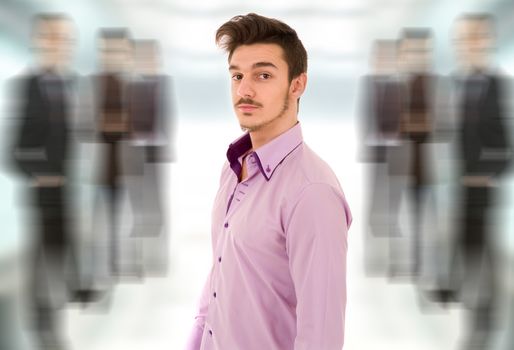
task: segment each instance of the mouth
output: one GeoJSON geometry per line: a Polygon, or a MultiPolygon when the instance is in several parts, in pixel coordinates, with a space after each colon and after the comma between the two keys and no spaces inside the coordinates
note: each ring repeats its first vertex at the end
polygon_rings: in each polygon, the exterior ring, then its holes
{"type": "Polygon", "coordinates": [[[247,113],[255,111],[258,107],[254,105],[248,104],[241,104],[236,107],[241,111],[245,113],[247,113]]]}

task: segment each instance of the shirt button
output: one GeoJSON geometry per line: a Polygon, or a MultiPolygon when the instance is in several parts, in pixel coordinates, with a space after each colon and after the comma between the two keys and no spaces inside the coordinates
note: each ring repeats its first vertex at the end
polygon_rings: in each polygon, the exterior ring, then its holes
{"type": "Polygon", "coordinates": [[[216,298],[217,295],[215,291],[213,294],[214,299],[215,298],[216,298]]]}
{"type": "Polygon", "coordinates": [[[218,262],[221,262],[222,258],[220,257],[222,256],[218,257],[218,262]]]}
{"type": "Polygon", "coordinates": [[[226,229],[229,225],[228,222],[225,222],[224,226],[226,229]]]}
{"type": "Polygon", "coordinates": [[[209,333],[212,337],[212,330],[209,330],[209,333]]]}

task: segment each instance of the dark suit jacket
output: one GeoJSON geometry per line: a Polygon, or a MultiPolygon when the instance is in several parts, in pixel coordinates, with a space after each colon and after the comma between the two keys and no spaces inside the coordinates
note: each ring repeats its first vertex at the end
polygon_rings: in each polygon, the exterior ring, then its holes
{"type": "MultiPolygon", "coordinates": [[[[401,112],[401,88],[398,82],[387,76],[370,75],[364,78],[364,82],[363,109],[364,113],[362,122],[363,134],[363,140],[367,141],[388,138],[394,138],[399,135],[401,112]]],[[[386,157],[386,147],[377,145],[365,145],[365,159],[374,162],[384,162],[386,157]]]]}
{"type": "Polygon", "coordinates": [[[434,117],[434,91],[438,77],[430,73],[418,73],[410,75],[407,81],[402,88],[402,115],[402,131],[404,136],[409,139],[416,142],[425,142],[430,139],[433,127],[434,117]]]}
{"type": "Polygon", "coordinates": [[[462,175],[481,175],[498,176],[505,171],[511,159],[508,132],[505,124],[506,112],[502,103],[504,90],[501,78],[491,73],[480,77],[480,87],[471,98],[467,97],[466,85],[462,86],[462,96],[459,108],[460,108],[459,149],[462,175]]]}
{"type": "Polygon", "coordinates": [[[411,141],[410,146],[411,152],[409,168],[408,174],[411,178],[411,183],[416,186],[420,186],[425,185],[431,182],[431,157],[426,144],[431,140],[434,121],[434,90],[437,80],[436,76],[427,72],[410,75],[405,83],[403,92],[405,96],[402,99],[402,135],[407,139],[411,141]]]}
{"type": "Polygon", "coordinates": [[[62,81],[62,98],[51,98],[42,74],[32,74],[20,79],[20,107],[19,124],[14,137],[13,147],[14,165],[21,173],[29,177],[33,177],[37,175],[54,175],[67,176],[66,162],[69,151],[69,126],[68,128],[70,110],[69,95],[70,82],[62,81]]]}
{"type": "Polygon", "coordinates": [[[147,155],[147,162],[163,162],[172,160],[172,140],[174,125],[174,118],[173,108],[168,107],[173,96],[173,90],[171,77],[164,75],[143,76],[144,79],[136,80],[131,83],[129,88],[130,104],[129,108],[130,112],[131,130],[137,138],[142,135],[149,137],[149,146],[146,147],[150,154],[147,155]]]}

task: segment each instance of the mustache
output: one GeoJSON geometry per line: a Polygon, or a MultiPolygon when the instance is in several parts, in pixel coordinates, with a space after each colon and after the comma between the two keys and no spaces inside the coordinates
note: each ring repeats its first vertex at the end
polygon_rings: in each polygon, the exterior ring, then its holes
{"type": "Polygon", "coordinates": [[[247,98],[241,98],[235,105],[235,107],[240,106],[238,105],[245,104],[252,105],[258,107],[262,107],[262,104],[259,103],[251,99],[247,98]]]}

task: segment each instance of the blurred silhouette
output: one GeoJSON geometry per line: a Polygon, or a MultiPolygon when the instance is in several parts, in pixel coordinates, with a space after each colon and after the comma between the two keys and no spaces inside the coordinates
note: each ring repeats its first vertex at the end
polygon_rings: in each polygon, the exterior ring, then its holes
{"type": "Polygon", "coordinates": [[[363,115],[361,121],[363,147],[361,160],[369,163],[369,172],[367,185],[369,189],[368,226],[372,235],[366,234],[366,240],[370,240],[365,246],[365,269],[368,275],[384,274],[384,260],[389,260],[388,251],[390,235],[399,233],[393,226],[391,211],[390,199],[395,196],[391,193],[399,187],[393,187],[390,180],[392,175],[391,152],[400,145],[401,91],[397,71],[397,42],[392,40],[378,40],[374,43],[371,62],[373,72],[363,78],[362,109],[363,115]],[[378,242],[384,238],[386,242],[378,242]]]}
{"type": "Polygon", "coordinates": [[[435,215],[435,202],[431,186],[431,167],[429,142],[431,141],[435,106],[435,86],[437,82],[437,76],[430,71],[431,33],[426,29],[405,29],[398,41],[379,40],[374,44],[373,73],[365,78],[363,130],[364,150],[364,160],[370,163],[369,211],[368,215],[369,227],[374,238],[366,246],[365,264],[368,274],[386,274],[390,277],[407,277],[418,278],[421,274],[423,255],[422,234],[426,225],[429,221],[427,215],[435,215]],[[407,226],[408,230],[402,224],[403,208],[411,208],[407,212],[410,221],[407,226]],[[405,194],[409,194],[408,201],[404,201],[405,194]]]}
{"type": "Polygon", "coordinates": [[[36,333],[36,344],[43,349],[65,349],[65,341],[60,329],[60,319],[58,311],[67,300],[80,301],[87,301],[91,293],[86,289],[82,289],[80,278],[73,223],[70,214],[70,201],[72,197],[70,193],[69,161],[72,156],[71,121],[75,76],[68,67],[71,60],[74,37],[73,25],[70,19],[60,14],[40,14],[35,17],[33,32],[34,51],[37,57],[37,65],[24,77],[19,79],[19,126],[13,144],[13,160],[18,171],[25,176],[30,197],[34,207],[33,238],[29,266],[29,307],[36,333]]]}
{"type": "Polygon", "coordinates": [[[133,224],[131,237],[142,239],[139,243],[142,272],[161,275],[166,272],[168,255],[167,231],[164,225],[163,203],[162,192],[164,188],[160,164],[171,160],[170,143],[170,131],[173,121],[173,116],[168,107],[168,102],[170,79],[160,72],[160,55],[158,43],[152,40],[133,40],[134,76],[130,84],[129,95],[131,131],[130,165],[128,190],[132,207],[133,224]]]}
{"type": "MultiPolygon", "coordinates": [[[[406,176],[404,183],[409,197],[410,235],[412,253],[408,265],[408,272],[414,279],[421,275],[424,240],[423,233],[428,215],[435,213],[432,191],[432,165],[429,142],[431,141],[434,121],[436,76],[431,70],[432,38],[430,30],[422,28],[409,28],[403,30],[400,41],[400,59],[402,90],[402,106],[400,131],[407,152],[401,152],[401,159],[407,159],[408,166],[399,165],[397,174],[406,176]]],[[[391,204],[393,208],[399,208],[400,198],[396,198],[391,204]]],[[[398,214],[393,214],[393,220],[398,220],[398,214]]],[[[395,192],[401,194],[400,190],[395,192]]]]}
{"type": "MultiPolygon", "coordinates": [[[[122,197],[125,186],[123,177],[122,156],[122,148],[129,135],[131,126],[129,109],[128,90],[130,81],[131,43],[128,31],[123,28],[101,29],[98,40],[100,60],[100,72],[93,77],[94,104],[94,115],[98,140],[102,147],[102,152],[100,156],[99,173],[99,198],[105,199],[107,209],[104,216],[108,222],[109,250],[108,255],[110,276],[115,277],[121,275],[120,256],[122,242],[120,230],[121,224],[122,197]]],[[[100,214],[101,206],[95,205],[96,214],[100,214]]]]}
{"type": "Polygon", "coordinates": [[[487,14],[465,14],[456,21],[454,43],[460,69],[453,76],[457,113],[456,130],[458,198],[459,212],[454,244],[451,248],[449,270],[440,282],[440,289],[433,294],[440,302],[459,301],[471,312],[467,321],[468,327],[462,349],[492,349],[491,339],[497,323],[498,293],[498,254],[495,248],[495,226],[491,216],[496,208],[497,182],[505,172],[510,161],[510,143],[505,122],[506,110],[503,104],[504,84],[502,76],[494,67],[491,54],[494,47],[494,18],[487,14]]]}

